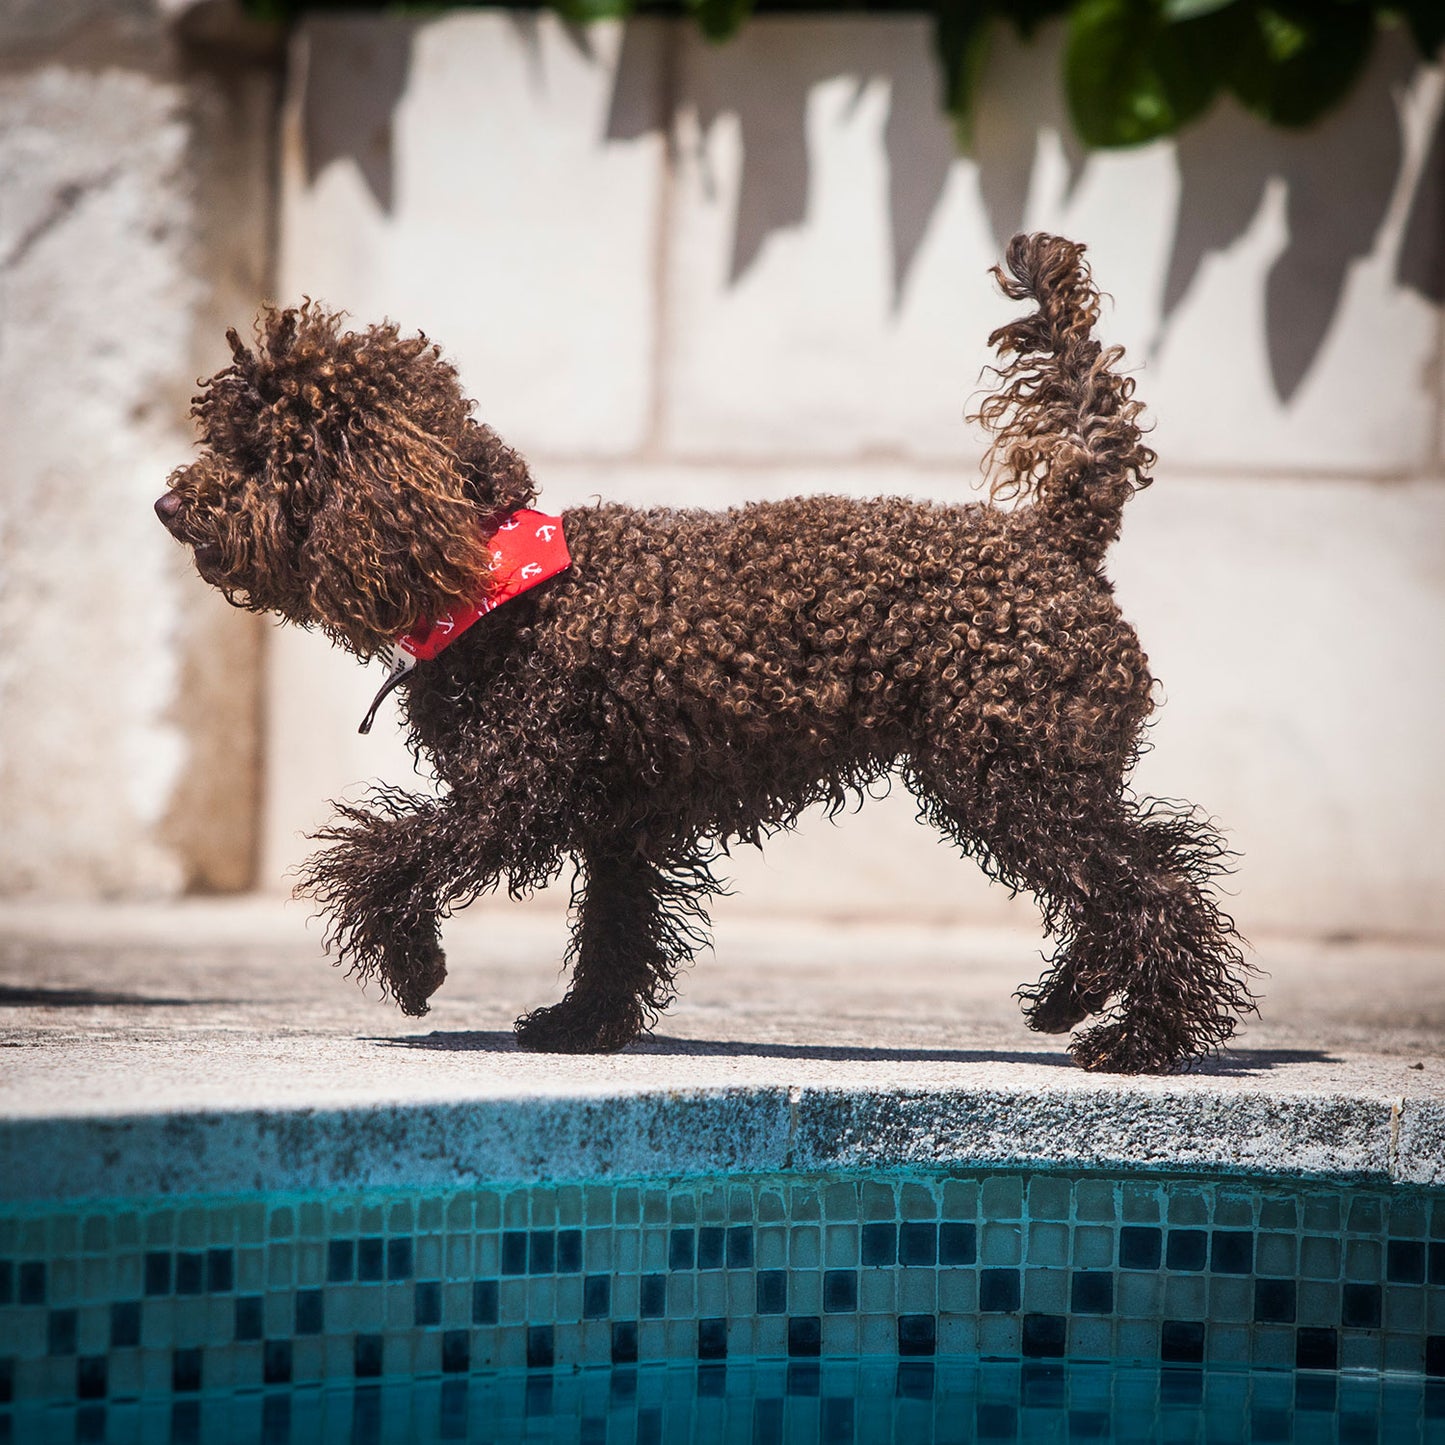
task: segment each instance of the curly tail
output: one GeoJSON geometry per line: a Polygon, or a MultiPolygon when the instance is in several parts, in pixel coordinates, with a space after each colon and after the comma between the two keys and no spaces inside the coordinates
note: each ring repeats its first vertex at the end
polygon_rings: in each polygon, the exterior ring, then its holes
{"type": "Polygon", "coordinates": [[[1148,486],[1155,453],[1143,443],[1137,420],[1143,405],[1133,399],[1134,381],[1113,369],[1124,353],[1122,347],[1103,348],[1090,334],[1099,314],[1099,298],[1081,244],[1043,233],[1015,235],[1007,250],[1007,273],[996,265],[991,272],[1009,298],[1035,300],[1038,310],[992,332],[989,343],[1011,360],[1000,373],[1001,388],[983,402],[973,419],[997,432],[986,465],[997,472],[990,488],[993,498],[1022,495],[1035,501],[1073,553],[1096,564],[1119,533],[1123,504],[1134,491],[1148,486]]]}

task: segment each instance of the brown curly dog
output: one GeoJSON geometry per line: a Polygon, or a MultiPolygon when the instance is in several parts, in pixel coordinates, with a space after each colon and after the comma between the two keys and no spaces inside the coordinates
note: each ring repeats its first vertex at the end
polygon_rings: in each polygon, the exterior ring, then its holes
{"type": "MultiPolygon", "coordinates": [[[[433,762],[440,798],[378,787],[367,808],[341,807],[301,885],[329,913],[338,957],[419,1016],[445,975],[438,919],[501,884],[520,896],[576,864],[571,986],[563,1001],[517,1021],[522,1046],[553,1051],[616,1051],[639,1037],[674,996],[675,973],[704,939],[717,852],[791,826],[812,803],[839,806],[885,774],[902,778],[927,820],[1005,885],[1034,893],[1059,949],[1040,981],[1020,992],[1031,1027],[1057,1033],[1104,1013],[1071,1047],[1086,1069],[1163,1072],[1224,1043],[1253,1002],[1236,932],[1209,889],[1228,856],[1216,833],[1191,810],[1132,796],[1125,787],[1152,704],[1147,660],[1101,569],[1128,496],[1149,481],[1131,382],[1091,335],[1099,303],[1079,244],[1037,234],[1012,241],[1003,290],[1037,308],[990,338],[1010,363],[979,415],[994,430],[995,491],[1020,497],[1014,508],[812,496],[715,512],[600,505],[563,514],[572,567],[487,614],[444,652],[407,673],[402,695],[413,749],[433,762]]],[[[363,659],[486,592],[494,529],[536,492],[525,462],[471,415],[454,370],[424,337],[404,338],[393,325],[342,334],[337,319],[311,306],[263,314],[255,351],[230,334],[233,359],[193,404],[205,452],[173,475],[156,509],[173,536],[194,548],[197,571],[237,605],[319,628],[363,659]]]]}

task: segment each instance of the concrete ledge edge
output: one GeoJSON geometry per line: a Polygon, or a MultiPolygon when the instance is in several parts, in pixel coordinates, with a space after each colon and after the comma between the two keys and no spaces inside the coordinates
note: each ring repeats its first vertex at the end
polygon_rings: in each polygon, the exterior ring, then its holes
{"type": "Polygon", "coordinates": [[[1001,1167],[1249,1176],[1296,1180],[1355,1180],[1445,1186],[1445,1103],[1343,1095],[1253,1096],[1103,1087],[1053,1091],[889,1091],[810,1088],[747,1088],[318,1107],[14,1119],[0,1122],[0,1206],[22,1206],[100,1200],[407,1187],[462,1188],[501,1184],[790,1172],[809,1173],[1001,1167]]]}

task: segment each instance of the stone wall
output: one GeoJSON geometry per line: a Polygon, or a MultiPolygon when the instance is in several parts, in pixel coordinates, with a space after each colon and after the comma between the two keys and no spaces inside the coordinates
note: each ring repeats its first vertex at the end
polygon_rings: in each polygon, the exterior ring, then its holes
{"type": "MultiPolygon", "coordinates": [[[[1128,347],[1162,458],[1155,487],[1132,502],[1110,569],[1168,696],[1138,778],[1141,790],[1196,799],[1219,817],[1242,854],[1236,910],[1247,932],[1445,934],[1445,774],[1435,737],[1445,706],[1445,461],[1441,434],[1445,205],[1442,76],[1388,36],[1348,106],[1305,135],[1267,131],[1226,102],[1179,140],[1125,153],[1083,154],[1060,112],[1057,33],[1000,47],[985,82],[973,156],[956,155],[922,19],[776,18],[720,48],[667,21],[570,29],[547,17],[467,11],[422,18],[316,17],[294,34],[280,123],[277,298],[314,295],[366,322],[387,315],[444,343],[488,422],[528,453],[552,508],[590,498],[717,505],[811,490],[965,497],[976,484],[983,439],[961,419],[980,386],[988,331],[1011,313],[985,275],[1013,230],[1040,226],[1084,238],[1112,303],[1102,329],[1128,347]]],[[[120,176],[157,174],[145,212],[175,214],[169,239],[99,219],[27,286],[37,305],[92,315],[113,294],[121,356],[152,357],[145,372],[115,361],[92,322],[75,319],[72,373],[95,351],[84,409],[33,367],[38,321],[5,363],[21,387],[25,465],[6,462],[5,559],[28,559],[5,592],[4,785],[27,821],[26,858],[89,857],[89,885],[125,890],[240,878],[194,860],[245,853],[249,667],[257,632],[213,607],[141,511],[184,442],[184,387],[214,359],[222,321],[245,321],[257,275],[205,248],[205,197],[163,155],[196,153],[196,84],[184,61],[93,72],[141,91],[114,137],[120,176]],[[93,608],[62,654],[27,625],[83,532],[40,499],[63,484],[105,545],[83,542],[98,596],[123,563],[127,599],[98,631],[93,608]],[[127,285],[75,263],[125,236],[127,285]],[[74,773],[61,784],[18,759],[14,735],[74,773]],[[202,646],[177,641],[182,617],[205,632],[202,646]]],[[[372,777],[411,777],[389,708],[370,739],[354,735],[378,679],[311,635],[267,629],[258,887],[277,889],[333,798],[372,777]]],[[[739,907],[997,920],[1027,917],[914,823],[907,799],[895,795],[833,826],[819,820],[732,865],[739,907]]],[[[256,174],[264,159],[265,66],[244,71],[255,130],[227,129],[256,174]]],[[[50,70],[10,65],[4,79],[37,94],[50,70]]],[[[35,213],[68,182],[53,165],[35,213]]]]}
{"type": "MultiPolygon", "coordinates": [[[[1132,503],[1110,568],[1168,695],[1138,779],[1142,790],[1196,799],[1218,815],[1242,853],[1236,911],[1249,931],[1445,933],[1445,773],[1435,739],[1445,702],[1445,487],[1441,487],[1442,79],[1390,36],[1347,107],[1305,136],[1269,132],[1226,103],[1180,140],[1128,153],[1082,154],[1060,113],[1057,33],[1033,47],[1005,44],[986,80],[974,157],[959,159],[940,113],[925,20],[769,18],[721,48],[666,22],[571,31],[549,20],[468,13],[422,21],[314,20],[297,36],[284,124],[280,289],[428,331],[456,358],[485,418],[529,454],[552,507],[590,497],[719,505],[813,489],[963,498],[976,483],[982,438],[961,419],[979,385],[988,331],[1010,312],[984,274],[1014,230],[1042,226],[1086,239],[1111,305],[1104,333],[1125,343],[1158,426],[1159,482],[1132,503]]],[[[819,820],[732,865],[741,907],[998,919],[1022,914],[913,823],[909,802],[897,795],[834,827],[819,820]]],[[[330,796],[371,775],[409,775],[399,743],[353,732],[376,681],[314,639],[286,631],[273,636],[263,886],[274,886],[330,796]]]]}
{"type": "Polygon", "coordinates": [[[186,412],[195,381],[224,358],[223,325],[254,308],[270,264],[278,53],[265,37],[229,23],[225,10],[148,0],[24,0],[0,11],[0,565],[0,892],[140,896],[247,887],[255,874],[259,761],[259,627],[195,585],[183,553],[158,527],[151,504],[193,444],[186,412]]]}

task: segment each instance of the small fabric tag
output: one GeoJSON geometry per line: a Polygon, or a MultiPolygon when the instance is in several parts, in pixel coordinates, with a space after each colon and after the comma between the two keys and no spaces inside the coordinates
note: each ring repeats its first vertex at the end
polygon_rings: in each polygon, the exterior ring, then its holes
{"type": "Polygon", "coordinates": [[[457,606],[446,615],[399,638],[382,655],[388,666],[388,675],[358,730],[362,734],[369,733],[379,705],[419,662],[434,659],[481,618],[504,603],[567,569],[571,563],[560,517],[525,509],[510,514],[486,535],[491,545],[491,569],[486,589],[478,599],[457,606]]]}
{"type": "Polygon", "coordinates": [[[388,676],[375,696],[357,731],[363,735],[369,734],[379,707],[385,699],[416,666],[416,659],[399,648],[396,644],[391,644],[382,655],[388,666],[388,676]]]}

